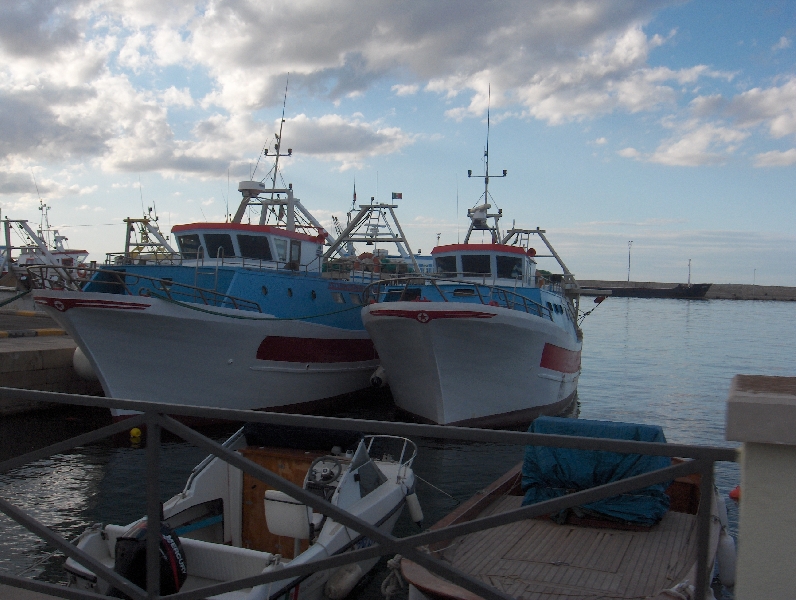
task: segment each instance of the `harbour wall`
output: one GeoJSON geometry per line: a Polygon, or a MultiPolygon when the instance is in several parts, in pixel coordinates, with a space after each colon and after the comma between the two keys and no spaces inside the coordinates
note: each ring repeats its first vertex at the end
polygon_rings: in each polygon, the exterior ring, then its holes
{"type": "MultiPolygon", "coordinates": [[[[796,301],[796,287],[778,286],[767,286],[744,284],[712,284],[703,299],[755,300],[796,301]]],[[[676,287],[677,283],[622,281],[588,280],[578,279],[579,286],[597,289],[623,288],[654,289],[663,289],[676,287]]]]}
{"type": "MultiPolygon", "coordinates": [[[[0,309],[0,386],[33,390],[94,395],[103,395],[99,382],[80,379],[73,366],[73,357],[76,346],[74,340],[66,335],[52,319],[40,313],[0,309]]],[[[17,400],[0,400],[0,416],[15,414],[49,408],[46,404],[17,400]]]]}

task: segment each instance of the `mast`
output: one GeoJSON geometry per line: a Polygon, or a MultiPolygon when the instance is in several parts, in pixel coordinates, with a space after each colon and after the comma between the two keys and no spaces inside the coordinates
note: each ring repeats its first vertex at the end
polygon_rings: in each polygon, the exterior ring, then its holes
{"type": "MultiPolygon", "coordinates": [[[[470,234],[475,230],[481,230],[490,231],[492,238],[492,243],[498,243],[501,238],[498,222],[502,214],[502,209],[498,209],[497,213],[489,214],[488,211],[491,207],[489,203],[489,194],[488,189],[490,177],[502,178],[507,176],[507,170],[503,169],[501,175],[490,175],[489,168],[489,146],[490,124],[491,92],[491,85],[490,83],[488,94],[487,129],[486,147],[484,153],[485,163],[484,176],[484,186],[483,203],[468,210],[468,217],[472,220],[464,240],[464,244],[469,243],[470,234]],[[495,222],[490,226],[488,222],[490,218],[495,222]]],[[[468,170],[468,178],[472,178],[472,170],[468,170]]]]}

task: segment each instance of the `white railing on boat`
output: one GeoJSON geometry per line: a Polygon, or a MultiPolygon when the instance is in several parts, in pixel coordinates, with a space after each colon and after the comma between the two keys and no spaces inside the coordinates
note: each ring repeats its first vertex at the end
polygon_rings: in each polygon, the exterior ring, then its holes
{"type": "MultiPolygon", "coordinates": [[[[501,307],[524,312],[553,320],[553,311],[543,304],[502,286],[451,278],[408,275],[379,281],[369,284],[363,293],[363,298],[366,303],[371,300],[377,303],[396,301],[427,301],[419,297],[411,297],[409,291],[412,287],[433,286],[444,302],[450,302],[449,296],[456,298],[468,296],[477,299],[481,304],[501,307]],[[449,287],[456,285],[455,289],[443,289],[442,285],[449,287]]],[[[561,306],[567,313],[570,319],[574,321],[568,301],[561,306]]]]}

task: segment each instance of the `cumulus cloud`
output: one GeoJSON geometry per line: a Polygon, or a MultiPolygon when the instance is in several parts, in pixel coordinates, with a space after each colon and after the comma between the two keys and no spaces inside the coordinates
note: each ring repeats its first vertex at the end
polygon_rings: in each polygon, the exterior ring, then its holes
{"type": "Polygon", "coordinates": [[[791,77],[781,85],[768,88],[755,88],[740,94],[731,99],[727,104],[725,112],[736,121],[739,126],[744,127],[760,124],[764,124],[768,127],[770,135],[776,138],[780,138],[789,135],[796,135],[796,77],[791,77]]]}
{"type": "MultiPolygon", "coordinates": [[[[685,86],[697,87],[706,78],[732,80],[733,75],[700,64],[677,69],[649,65],[650,53],[677,35],[649,35],[643,30],[656,11],[675,0],[645,2],[561,0],[510,0],[493,5],[474,0],[463,0],[455,6],[427,0],[403,4],[380,0],[365,3],[274,0],[268,6],[249,0],[182,1],[142,0],[9,0],[0,5],[0,158],[24,157],[37,161],[85,159],[107,171],[186,173],[210,176],[243,167],[271,127],[258,119],[257,111],[280,103],[288,75],[294,93],[334,101],[363,94],[377,82],[399,77],[403,83],[390,87],[397,96],[416,94],[421,89],[438,94],[451,105],[447,113],[453,119],[482,116],[490,101],[503,118],[533,118],[555,125],[617,112],[638,113],[678,107],[685,86]],[[177,108],[196,110],[195,125],[189,132],[171,118],[177,108]],[[180,75],[160,87],[166,67],[180,75]]],[[[729,99],[709,95],[692,102],[692,115],[708,122],[702,130],[694,125],[679,139],[668,140],[647,158],[629,147],[619,155],[671,164],[704,164],[733,149],[744,135],[737,131],[763,122],[775,138],[796,132],[795,79],[767,89],[756,88],[729,99]],[[718,110],[735,121],[732,127],[711,124],[718,110]]],[[[350,117],[335,115],[295,117],[290,135],[305,154],[340,163],[341,168],[359,167],[368,157],[400,151],[417,136],[366,116],[350,117]]]]}
{"type": "Polygon", "coordinates": [[[400,96],[404,96],[416,94],[419,90],[419,86],[415,84],[413,85],[404,85],[399,84],[391,86],[391,91],[395,92],[396,95],[400,96]]]}
{"type": "Polygon", "coordinates": [[[771,151],[759,154],[755,156],[755,167],[764,167],[787,166],[796,165],[796,149],[790,149],[786,151],[771,151]]]}
{"type": "Polygon", "coordinates": [[[786,49],[791,47],[792,43],[790,39],[784,36],[782,36],[776,44],[772,46],[772,50],[775,51],[786,49]]]}
{"type": "Polygon", "coordinates": [[[698,123],[687,126],[684,132],[663,142],[647,159],[651,162],[674,166],[695,166],[713,164],[719,164],[725,161],[727,155],[732,153],[741,141],[748,137],[749,133],[709,123],[698,123]]]}

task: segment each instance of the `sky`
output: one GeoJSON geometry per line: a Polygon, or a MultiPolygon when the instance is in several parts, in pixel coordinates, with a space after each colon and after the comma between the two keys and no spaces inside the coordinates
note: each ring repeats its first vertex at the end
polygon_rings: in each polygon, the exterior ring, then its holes
{"type": "Polygon", "coordinates": [[[281,162],[283,181],[321,222],[330,226],[332,214],[345,221],[355,183],[359,202],[391,201],[391,192],[401,192],[397,214],[413,249],[428,253],[435,244],[457,243],[467,230],[466,209],[479,203],[484,179],[467,177],[467,169],[481,175],[490,112],[490,171],[509,175],[490,180],[490,203],[503,211],[502,227],[541,228],[578,279],[627,280],[643,281],[686,282],[690,260],[692,282],[796,285],[796,3],[789,1],[464,0],[364,1],[340,0],[216,0],[4,0],[0,5],[0,210],[3,217],[40,222],[39,199],[50,207],[49,217],[74,248],[86,248],[95,261],[123,249],[124,219],[154,206],[164,230],[181,223],[221,220],[238,205],[237,181],[264,178],[271,164],[260,153],[273,146],[284,106],[283,145],[294,152],[281,162]]]}

